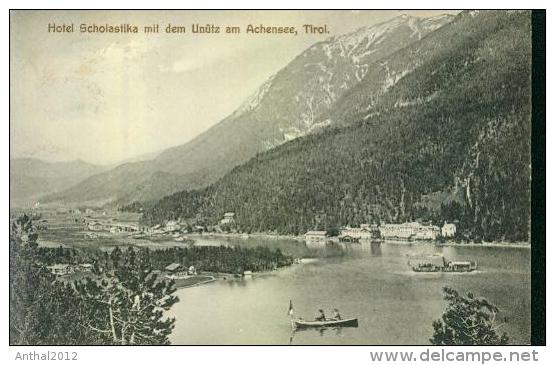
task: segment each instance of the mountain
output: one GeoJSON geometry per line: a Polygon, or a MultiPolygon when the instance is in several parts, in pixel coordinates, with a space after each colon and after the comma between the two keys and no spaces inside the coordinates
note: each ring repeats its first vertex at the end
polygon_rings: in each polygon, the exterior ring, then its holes
{"type": "Polygon", "coordinates": [[[47,162],[39,159],[31,158],[16,158],[10,160],[10,203],[17,204],[34,202],[40,196],[62,190],[74,185],[90,176],[94,175],[104,170],[106,167],[91,164],[80,160],[65,162],[47,162]]]}
{"type": "Polygon", "coordinates": [[[482,11],[461,13],[450,23],[410,45],[370,65],[364,79],[340,97],[318,120],[330,120],[336,126],[294,140],[256,156],[205,189],[180,192],[164,198],[144,213],[143,221],[149,225],[180,218],[195,223],[216,224],[225,212],[235,212],[238,229],[248,232],[258,231],[299,234],[311,229],[322,229],[366,222],[401,222],[418,219],[431,220],[439,224],[446,220],[458,220],[461,236],[472,239],[525,241],[529,239],[530,199],[531,28],[529,12],[482,11]]]}
{"type": "Polygon", "coordinates": [[[198,188],[215,181],[236,166],[247,161],[255,155],[293,139],[319,130],[333,123],[327,120],[318,120],[318,116],[326,113],[343,94],[360,82],[371,69],[369,65],[413,43],[452,20],[451,14],[428,18],[400,16],[380,24],[362,28],[343,36],[335,36],[311,46],[269,79],[237,110],[218,124],[186,144],[166,150],[150,161],[125,164],[87,180],[59,194],[52,195],[48,200],[62,200],[68,202],[88,200],[112,200],[125,203],[147,199],[155,199],[180,190],[198,188]]]}

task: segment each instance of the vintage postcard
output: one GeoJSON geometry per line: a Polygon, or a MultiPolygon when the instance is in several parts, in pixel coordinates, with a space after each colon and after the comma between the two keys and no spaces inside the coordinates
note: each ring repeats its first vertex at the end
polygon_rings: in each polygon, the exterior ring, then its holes
{"type": "Polygon", "coordinates": [[[521,345],[532,344],[531,143],[532,117],[532,12],[524,10],[341,10],[175,11],[153,10],[14,10],[10,12],[10,134],[9,341],[11,345],[521,345]]]}

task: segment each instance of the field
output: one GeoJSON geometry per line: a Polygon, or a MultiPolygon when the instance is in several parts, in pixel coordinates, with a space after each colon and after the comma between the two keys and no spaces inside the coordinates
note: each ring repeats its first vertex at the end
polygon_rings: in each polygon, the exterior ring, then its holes
{"type": "MultiPolygon", "coordinates": [[[[238,246],[249,248],[263,246],[273,249],[280,249],[284,254],[296,257],[306,257],[310,254],[303,242],[291,237],[274,237],[270,239],[265,236],[252,235],[248,237],[236,234],[192,234],[186,236],[187,240],[180,242],[174,240],[170,234],[156,235],[140,235],[127,232],[113,233],[106,231],[92,231],[88,229],[88,222],[95,221],[131,224],[138,224],[140,215],[136,213],[125,213],[114,211],[104,211],[87,214],[83,213],[79,214],[54,210],[33,211],[34,224],[39,230],[39,245],[45,247],[68,247],[85,249],[90,248],[106,250],[110,250],[116,247],[146,247],[152,249],[162,249],[170,247],[189,247],[193,241],[195,246],[238,246]]],[[[10,220],[14,219],[26,212],[13,210],[10,213],[10,220]]]]}
{"type": "MultiPolygon", "coordinates": [[[[117,246],[144,246],[145,242],[132,238],[129,233],[112,233],[105,231],[97,231],[93,232],[88,229],[87,223],[91,221],[108,221],[122,223],[138,223],[139,215],[131,213],[107,212],[104,215],[103,212],[87,214],[79,214],[49,210],[33,211],[33,225],[39,229],[39,245],[46,247],[58,247],[89,248],[110,249],[117,246]]],[[[15,210],[10,212],[10,220],[14,219],[25,212],[15,210]]]]}

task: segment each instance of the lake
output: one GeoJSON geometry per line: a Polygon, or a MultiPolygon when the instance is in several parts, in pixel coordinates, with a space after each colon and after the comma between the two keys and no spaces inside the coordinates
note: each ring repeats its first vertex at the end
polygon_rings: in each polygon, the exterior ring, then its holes
{"type": "Polygon", "coordinates": [[[441,317],[445,304],[442,298],[442,287],[448,285],[463,293],[470,291],[476,295],[485,297],[499,307],[498,321],[513,344],[528,344],[530,336],[530,249],[515,247],[471,247],[449,246],[439,247],[429,244],[362,243],[346,246],[341,256],[320,258],[268,273],[255,274],[252,278],[221,280],[202,286],[177,290],[180,300],[168,313],[176,318],[176,326],[170,338],[172,344],[206,344],[345,345],[354,344],[375,345],[428,344],[432,333],[432,321],[441,317]],[[477,260],[478,271],[470,273],[414,273],[407,264],[407,255],[442,253],[447,260],[477,260]],[[295,317],[313,318],[320,307],[330,316],[333,308],[338,308],[343,317],[358,317],[359,328],[293,331],[288,313],[289,299],[293,300],[295,317]]]}

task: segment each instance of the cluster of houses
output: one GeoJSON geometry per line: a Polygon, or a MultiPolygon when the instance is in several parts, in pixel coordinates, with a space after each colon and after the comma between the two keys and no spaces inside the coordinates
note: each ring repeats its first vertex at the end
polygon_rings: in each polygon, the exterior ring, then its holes
{"type": "Polygon", "coordinates": [[[408,223],[396,224],[385,224],[380,227],[380,231],[381,237],[385,239],[418,240],[436,240],[441,234],[441,229],[437,226],[429,224],[425,225],[418,222],[406,222],[408,223]]]}
{"type": "Polygon", "coordinates": [[[339,237],[338,237],[340,242],[357,242],[361,240],[376,239],[380,238],[379,226],[375,224],[361,224],[359,228],[353,228],[348,226],[341,229],[339,237]]]}
{"type": "MultiPolygon", "coordinates": [[[[150,227],[145,229],[144,232],[155,235],[158,234],[177,234],[181,233],[185,234],[190,233],[201,233],[206,231],[206,227],[198,225],[193,226],[189,226],[179,222],[175,220],[170,220],[163,225],[161,224],[150,227]]],[[[228,212],[224,214],[223,219],[220,220],[219,225],[221,227],[235,225],[235,213],[228,212]]]]}
{"type": "Polygon", "coordinates": [[[172,220],[163,225],[160,224],[150,227],[145,228],[144,232],[151,235],[159,235],[170,234],[175,235],[191,233],[196,232],[202,232],[205,228],[202,226],[193,226],[188,229],[186,225],[174,220],[172,220]]]}
{"type": "Polygon", "coordinates": [[[119,233],[126,232],[130,233],[137,232],[141,232],[145,231],[145,227],[143,227],[137,224],[131,223],[126,223],[107,220],[103,221],[97,220],[87,222],[87,227],[89,231],[106,231],[112,233],[119,233]]]}
{"type": "Polygon", "coordinates": [[[399,224],[385,224],[377,225],[363,224],[358,228],[345,227],[341,229],[339,236],[333,239],[329,236],[327,231],[308,231],[305,235],[305,243],[315,245],[324,244],[330,241],[338,240],[340,242],[358,242],[362,240],[382,239],[399,240],[435,240],[440,237],[451,238],[455,236],[456,232],[456,224],[445,222],[441,228],[431,224],[425,224],[418,222],[408,222],[399,224]]]}
{"type": "MultiPolygon", "coordinates": [[[[101,231],[113,233],[129,233],[131,234],[136,233],[152,235],[164,235],[168,234],[173,235],[178,235],[190,233],[201,233],[206,231],[206,227],[198,225],[194,226],[187,225],[177,220],[170,220],[164,224],[160,224],[150,227],[142,226],[136,223],[115,221],[114,219],[93,219],[88,221],[85,221],[88,231],[95,232],[101,232],[101,231]]],[[[227,212],[220,221],[219,224],[216,228],[233,226],[235,223],[235,213],[227,212]]],[[[93,239],[96,235],[94,233],[90,233],[86,236],[93,239]]]]}
{"type": "Polygon", "coordinates": [[[160,224],[152,227],[143,226],[136,223],[128,222],[121,222],[113,220],[92,220],[86,223],[87,229],[92,232],[86,234],[86,238],[94,238],[98,236],[95,232],[109,232],[113,234],[125,233],[129,234],[152,235],[171,235],[175,238],[182,238],[180,235],[192,232],[202,232],[205,228],[201,226],[195,226],[188,229],[186,226],[175,220],[169,221],[164,225],[160,224]]]}
{"type": "Polygon", "coordinates": [[[55,275],[60,276],[72,274],[78,272],[91,272],[94,265],[86,263],[80,264],[56,264],[46,267],[50,272],[55,275]]]}
{"type": "Polygon", "coordinates": [[[67,209],[62,207],[56,209],[56,213],[59,214],[70,214],[75,216],[79,216],[84,215],[89,216],[96,215],[94,216],[100,215],[104,216],[108,215],[106,210],[95,210],[91,208],[80,209],[78,208],[71,208],[67,209]]]}

